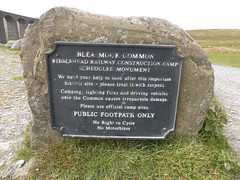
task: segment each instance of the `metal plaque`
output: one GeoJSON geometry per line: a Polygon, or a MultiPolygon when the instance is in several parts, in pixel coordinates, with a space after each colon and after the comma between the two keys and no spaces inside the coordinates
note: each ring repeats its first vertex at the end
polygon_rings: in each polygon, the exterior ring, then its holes
{"type": "Polygon", "coordinates": [[[104,138],[154,139],[164,139],[171,132],[175,129],[181,74],[183,61],[183,57],[176,55],[176,46],[112,44],[79,43],[57,42],[53,51],[46,53],[49,87],[49,97],[52,125],[53,129],[58,130],[63,137],[104,138]]]}

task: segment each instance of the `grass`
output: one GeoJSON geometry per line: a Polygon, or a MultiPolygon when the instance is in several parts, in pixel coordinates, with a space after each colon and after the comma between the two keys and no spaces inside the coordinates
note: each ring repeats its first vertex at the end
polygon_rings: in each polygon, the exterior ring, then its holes
{"type": "Polygon", "coordinates": [[[7,47],[3,46],[0,46],[0,49],[4,51],[10,51],[8,50],[16,52],[18,55],[21,51],[21,49],[11,49],[7,47]]]}
{"type": "Polygon", "coordinates": [[[14,80],[16,80],[20,81],[24,80],[23,76],[16,76],[11,78],[14,80]]]}
{"type": "Polygon", "coordinates": [[[240,30],[234,29],[236,30],[227,29],[229,30],[196,30],[188,31],[188,32],[201,46],[206,52],[207,54],[214,64],[229,66],[240,68],[240,30]]]}
{"type": "Polygon", "coordinates": [[[213,51],[206,50],[206,52],[208,56],[212,63],[217,65],[228,66],[233,67],[240,68],[240,52],[236,52],[222,51],[217,51],[213,50],[213,51]]]}
{"type": "Polygon", "coordinates": [[[228,47],[234,49],[240,50],[240,30],[234,29],[236,30],[226,29],[213,29],[211,30],[195,30],[187,31],[195,40],[199,42],[199,43],[203,48],[214,47],[228,47]]]}
{"type": "MultiPolygon", "coordinates": [[[[240,178],[240,163],[239,159],[232,151],[229,147],[225,138],[221,132],[224,123],[226,123],[226,117],[224,112],[215,100],[209,111],[204,125],[198,136],[190,137],[180,137],[170,138],[164,141],[159,141],[153,140],[149,141],[131,140],[105,140],[83,139],[64,139],[61,143],[53,145],[40,151],[34,151],[37,160],[36,165],[33,169],[38,169],[32,171],[27,179],[41,179],[74,180],[128,180],[154,180],[152,179],[171,180],[181,179],[188,180],[232,180],[236,178],[240,178]]],[[[26,146],[30,147],[28,142],[26,146]]]]}
{"type": "Polygon", "coordinates": [[[229,66],[236,67],[240,68],[240,52],[234,52],[218,51],[208,51],[207,53],[209,57],[214,63],[215,64],[221,65],[225,65],[229,66]]]}
{"type": "Polygon", "coordinates": [[[47,179],[63,179],[67,180],[80,179],[107,179],[111,180],[120,179],[169,179],[225,179],[232,179],[236,173],[234,168],[226,157],[226,153],[219,148],[195,138],[191,139],[187,138],[174,139],[163,142],[159,141],[130,141],[108,140],[101,141],[99,140],[66,140],[62,143],[53,147],[43,154],[41,156],[42,163],[37,167],[41,170],[31,177],[47,179]],[[225,164],[228,164],[229,168],[225,169],[225,164]]]}
{"type": "Polygon", "coordinates": [[[26,160],[26,161],[31,159],[31,157],[33,157],[35,150],[32,146],[31,148],[30,137],[30,133],[33,122],[34,121],[30,121],[26,128],[25,132],[25,136],[24,139],[22,143],[22,147],[21,149],[17,151],[16,157],[16,161],[17,160],[23,159],[26,160]]]}

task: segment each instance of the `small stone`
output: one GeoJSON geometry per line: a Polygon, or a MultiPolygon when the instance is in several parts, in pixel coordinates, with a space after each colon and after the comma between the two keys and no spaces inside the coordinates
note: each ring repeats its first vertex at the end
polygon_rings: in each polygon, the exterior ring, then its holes
{"type": "Polygon", "coordinates": [[[14,44],[12,44],[10,49],[17,49],[21,48],[22,40],[23,39],[20,39],[14,42],[12,43],[14,44]]]}
{"type": "Polygon", "coordinates": [[[5,45],[5,47],[9,47],[8,48],[12,47],[12,45],[17,41],[15,40],[9,40],[5,45]]]}
{"type": "Polygon", "coordinates": [[[4,179],[9,179],[10,178],[10,174],[8,174],[1,177],[4,179]]]}
{"type": "Polygon", "coordinates": [[[20,168],[25,164],[25,160],[18,160],[16,163],[17,167],[20,168]]]}

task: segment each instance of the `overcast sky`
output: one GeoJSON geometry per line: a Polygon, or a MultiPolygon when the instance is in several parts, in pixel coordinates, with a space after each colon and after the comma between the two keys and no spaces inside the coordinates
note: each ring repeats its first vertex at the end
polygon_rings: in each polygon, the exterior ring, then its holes
{"type": "Polygon", "coordinates": [[[165,19],[173,23],[186,30],[195,29],[240,29],[240,0],[2,0],[0,4],[0,10],[22,15],[32,17],[39,18],[43,13],[56,6],[63,6],[75,8],[93,13],[115,16],[121,16],[125,17],[132,16],[147,16],[161,18],[165,19]]]}

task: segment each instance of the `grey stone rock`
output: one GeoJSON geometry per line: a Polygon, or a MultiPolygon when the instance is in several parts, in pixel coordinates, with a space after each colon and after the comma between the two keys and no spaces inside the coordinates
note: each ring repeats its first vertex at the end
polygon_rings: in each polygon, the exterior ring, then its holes
{"type": "Polygon", "coordinates": [[[25,160],[19,160],[16,162],[16,166],[19,168],[20,168],[25,164],[25,160]]]}
{"type": "Polygon", "coordinates": [[[20,49],[21,48],[22,40],[23,39],[18,39],[20,40],[15,41],[12,45],[10,49],[20,49]]]}
{"type": "Polygon", "coordinates": [[[9,40],[5,45],[5,47],[11,48],[12,46],[17,40],[9,40]]]}
{"type": "Polygon", "coordinates": [[[28,98],[33,114],[34,120],[31,139],[34,146],[42,147],[49,143],[53,143],[60,140],[59,134],[50,128],[50,117],[48,99],[48,88],[45,57],[45,53],[53,49],[55,41],[82,42],[120,43],[139,44],[173,45],[177,46],[177,53],[185,57],[183,71],[177,122],[175,135],[194,135],[198,133],[202,126],[208,109],[213,96],[214,76],[210,61],[205,53],[200,47],[185,31],[173,24],[165,20],[156,18],[144,17],[131,17],[127,18],[111,17],[100,15],[92,14],[69,8],[58,7],[50,10],[41,16],[40,21],[34,25],[30,25],[27,30],[23,42],[21,56],[24,72],[24,76],[28,90],[28,98]]]}

